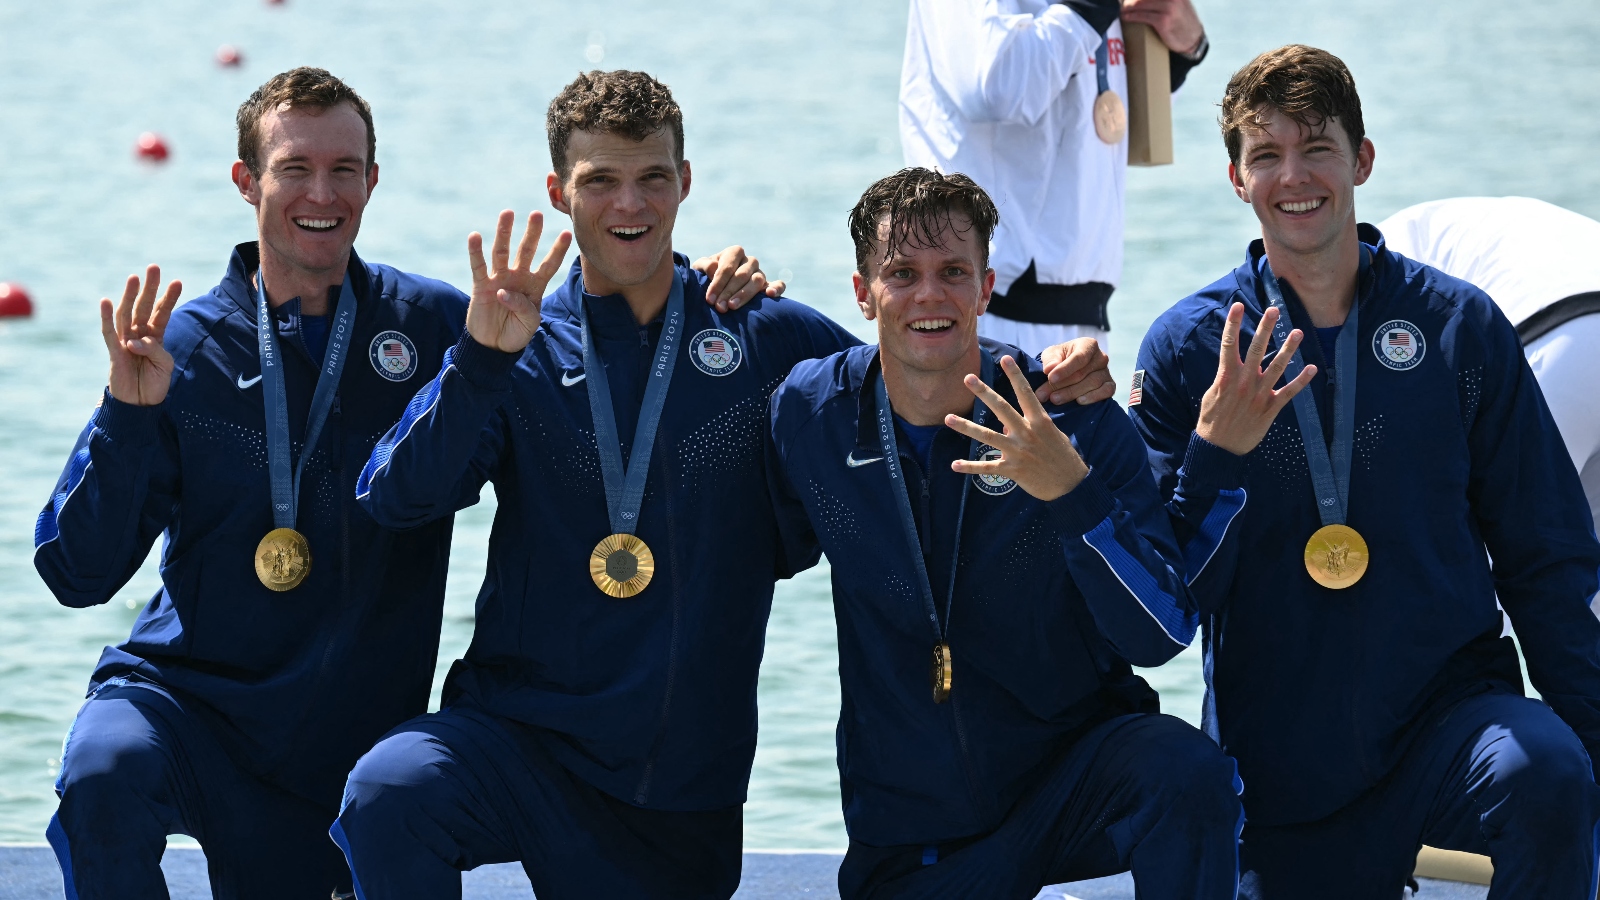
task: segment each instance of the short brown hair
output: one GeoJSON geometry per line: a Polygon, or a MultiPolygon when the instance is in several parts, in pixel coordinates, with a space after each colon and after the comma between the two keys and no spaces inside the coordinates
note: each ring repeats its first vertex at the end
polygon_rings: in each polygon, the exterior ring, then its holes
{"type": "Polygon", "coordinates": [[[684,136],[681,110],[667,86],[646,73],[626,70],[606,71],[595,70],[579,75],[552,100],[547,111],[546,126],[553,168],[563,180],[571,173],[571,166],[566,157],[572,131],[619,134],[638,142],[664,128],[670,129],[674,143],[675,161],[681,164],[684,156],[684,136]]]}
{"type": "Polygon", "coordinates": [[[1326,51],[1303,45],[1293,44],[1263,53],[1234,74],[1227,85],[1221,107],[1220,125],[1231,163],[1238,164],[1242,146],[1244,128],[1261,128],[1260,111],[1263,106],[1275,109],[1297,123],[1311,130],[1320,129],[1330,119],[1336,118],[1349,137],[1353,148],[1359,148],[1365,136],[1360,101],[1352,75],[1340,59],[1326,51]]]}
{"type": "Polygon", "coordinates": [[[987,269],[990,240],[999,220],[998,211],[987,193],[966,175],[958,173],[947,175],[931,169],[912,166],[877,181],[864,192],[849,216],[849,229],[855,245],[857,271],[867,276],[867,264],[878,241],[879,221],[888,216],[889,236],[879,261],[886,260],[900,247],[926,248],[939,246],[942,233],[958,228],[951,217],[957,214],[965,216],[979,239],[982,265],[987,269]]]}
{"type": "Polygon", "coordinates": [[[238,156],[254,176],[261,175],[260,144],[260,121],[266,114],[281,109],[306,109],[329,110],[343,103],[351,104],[366,126],[367,139],[365,168],[369,173],[375,160],[375,133],[369,105],[348,85],[324,69],[309,67],[300,67],[276,75],[256,90],[237,110],[238,156]]]}

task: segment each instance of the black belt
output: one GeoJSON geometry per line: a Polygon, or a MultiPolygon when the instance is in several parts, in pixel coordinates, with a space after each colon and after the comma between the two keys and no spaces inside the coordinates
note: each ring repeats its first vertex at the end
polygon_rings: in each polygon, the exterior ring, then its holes
{"type": "Polygon", "coordinates": [[[987,312],[1014,321],[1037,324],[1072,325],[1086,325],[1110,331],[1107,307],[1114,288],[1111,284],[1092,282],[1069,285],[1042,284],[1037,281],[1036,266],[1031,261],[1029,267],[1010,287],[1006,293],[993,293],[987,312]]]}
{"type": "Polygon", "coordinates": [[[1591,291],[1570,296],[1557,301],[1532,315],[1515,328],[1524,347],[1563,324],[1579,317],[1600,312],[1600,291],[1591,291]]]}

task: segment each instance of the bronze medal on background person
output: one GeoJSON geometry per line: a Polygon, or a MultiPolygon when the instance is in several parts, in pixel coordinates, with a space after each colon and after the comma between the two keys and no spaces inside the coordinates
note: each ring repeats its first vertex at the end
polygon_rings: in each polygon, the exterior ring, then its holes
{"type": "Polygon", "coordinates": [[[634,534],[638,524],[655,439],[678,354],[678,345],[685,327],[684,296],[682,277],[674,277],[640,412],[628,464],[624,464],[606,370],[596,348],[587,313],[587,298],[579,299],[581,333],[588,400],[593,421],[609,522],[613,533],[598,542],[589,559],[590,578],[605,595],[620,599],[632,598],[646,589],[653,577],[656,562],[648,545],[634,534]]]}
{"type": "MultiPolygon", "coordinates": [[[[1292,400],[1306,458],[1321,525],[1309,538],[1304,548],[1304,563],[1309,576],[1320,586],[1339,591],[1360,582],[1370,564],[1370,549],[1361,534],[1347,523],[1358,362],[1356,333],[1359,327],[1359,291],[1338,334],[1332,371],[1333,441],[1326,444],[1315,397],[1309,388],[1300,391],[1292,400]]],[[[1280,349],[1287,340],[1292,320],[1281,288],[1265,258],[1260,265],[1263,285],[1272,305],[1280,314],[1274,326],[1274,337],[1280,349]]],[[[1284,372],[1291,382],[1305,366],[1298,347],[1284,372]]],[[[1370,254],[1364,245],[1361,250],[1361,283],[1369,282],[1370,254]]]]}
{"type": "Polygon", "coordinates": [[[637,595],[651,582],[655,567],[653,554],[645,542],[631,534],[617,533],[604,538],[593,550],[590,560],[591,577],[599,588],[613,598],[628,598],[637,595]]]}
{"type": "Polygon", "coordinates": [[[946,642],[940,641],[933,647],[933,660],[932,675],[933,699],[936,704],[941,703],[948,699],[952,690],[953,672],[953,666],[950,645],[946,642]]]}
{"type": "Polygon", "coordinates": [[[1094,103],[1093,116],[1096,134],[1101,141],[1109,145],[1119,144],[1126,134],[1127,122],[1126,108],[1118,94],[1109,89],[1098,94],[1094,103]]]}
{"type": "Polygon", "coordinates": [[[1127,132],[1127,111],[1121,97],[1111,89],[1109,81],[1109,64],[1110,46],[1108,36],[1104,36],[1095,56],[1097,93],[1092,110],[1093,123],[1097,137],[1108,145],[1120,144],[1127,132]]]}
{"type": "Polygon", "coordinates": [[[263,537],[256,550],[254,566],[257,576],[263,585],[274,591],[288,591],[300,585],[309,573],[311,564],[309,544],[304,536],[292,528],[276,528],[263,537]]]}
{"type": "Polygon", "coordinates": [[[309,411],[299,463],[292,463],[287,400],[281,354],[263,277],[258,270],[256,277],[258,297],[258,354],[264,401],[268,468],[274,526],[258,543],[252,564],[262,585],[275,592],[287,592],[301,585],[310,573],[312,559],[307,538],[296,530],[299,490],[307,461],[312,456],[337,393],[339,380],[352,338],[357,305],[348,272],[343,280],[323,360],[318,361],[319,369],[309,411]]]}
{"type": "Polygon", "coordinates": [[[1307,571],[1318,584],[1331,589],[1342,589],[1357,583],[1366,572],[1369,556],[1367,544],[1358,532],[1346,525],[1332,524],[1318,529],[1307,542],[1304,555],[1307,571]]]}

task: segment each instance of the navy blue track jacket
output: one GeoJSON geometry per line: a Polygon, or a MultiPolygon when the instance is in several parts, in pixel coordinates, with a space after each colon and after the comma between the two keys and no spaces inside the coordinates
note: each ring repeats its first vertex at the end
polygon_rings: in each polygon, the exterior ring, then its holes
{"type": "Polygon", "coordinates": [[[472,643],[445,685],[445,704],[466,705],[542,728],[557,760],[590,784],[636,806],[674,810],[718,809],[743,803],[755,746],[757,675],[775,578],[793,571],[782,555],[765,484],[762,447],[768,397],[794,364],[859,342],[824,316],[795,300],[758,298],[736,311],[721,314],[704,303],[706,279],[678,255],[677,276],[684,282],[686,331],[656,436],[637,533],[653,551],[657,569],[648,587],[630,599],[611,599],[590,580],[589,557],[596,543],[611,533],[584,371],[577,304],[585,302],[609,382],[625,459],[632,441],[662,320],[640,327],[623,297],[584,295],[579,260],[563,285],[544,300],[542,325],[521,356],[483,347],[466,334],[374,453],[361,479],[360,500],[380,522],[397,527],[422,525],[476,502],[484,482],[493,481],[498,502],[472,643]]]}
{"type": "MultiPolygon", "coordinates": [[[[934,437],[931,472],[924,472],[908,442],[899,441],[906,485],[891,480],[877,432],[878,349],[869,345],[798,366],[772,398],[768,472],[788,559],[812,562],[824,551],[831,565],[843,701],[837,736],[845,819],[852,840],[875,846],[939,843],[981,833],[996,827],[1033,780],[1083,732],[1119,714],[1158,711],[1157,695],[1129,665],[1158,666],[1190,644],[1198,624],[1198,605],[1185,584],[1171,527],[1145,463],[1145,449],[1116,402],[1046,408],[1092,469],[1076,490],[1046,504],[1008,480],[997,486],[971,476],[947,637],[954,661],[952,697],[940,705],[932,701],[931,662],[934,639],[894,492],[908,491],[936,601],[943,617],[963,480],[949,464],[968,455],[969,439],[945,428],[934,437]]],[[[984,340],[993,356],[1012,355],[1036,387],[1044,378],[1038,364],[1010,346],[984,340]]],[[[995,388],[1015,406],[1015,396],[1002,374],[995,388]]]]}
{"type": "MultiPolygon", "coordinates": [[[[209,714],[221,741],[241,768],[297,794],[336,808],[348,769],[387,730],[426,709],[437,651],[452,520],[402,534],[383,529],[353,501],[356,479],[379,437],[394,423],[464,328],[465,296],[448,285],[351,258],[349,271],[357,302],[356,326],[335,403],[303,474],[297,528],[308,538],[313,564],[305,582],[290,592],[273,592],[257,581],[252,562],[258,541],[274,527],[267,467],[263,391],[258,358],[256,295],[249,279],[259,264],[255,242],[238,246],[221,284],[173,312],[164,343],[176,362],[169,394],[161,405],[140,408],[105,396],[36,523],[35,567],[62,604],[82,608],[109,601],[143,563],[158,534],[167,533],[160,564],[162,587],[139,615],[128,640],[104,651],[90,685],[131,672],[193,700],[209,714]]],[[[274,309],[283,352],[291,438],[297,460],[321,360],[313,362],[300,335],[297,299],[274,309]]]]}
{"type": "MultiPolygon", "coordinates": [[[[1229,454],[1193,435],[1202,396],[1215,378],[1221,332],[1231,303],[1245,304],[1244,346],[1268,303],[1257,270],[1264,246],[1255,240],[1240,268],[1162,314],[1141,347],[1142,401],[1130,409],[1164,491],[1178,490],[1179,539],[1209,515],[1205,486],[1243,479],[1247,496],[1236,556],[1212,562],[1233,574],[1226,602],[1207,611],[1208,730],[1239,763],[1251,822],[1269,825],[1318,820],[1344,806],[1392,770],[1416,725],[1464,696],[1495,688],[1523,692],[1512,641],[1502,638],[1496,594],[1509,615],[1533,681],[1545,699],[1600,761],[1600,624],[1588,606],[1599,585],[1600,553],[1576,474],[1511,326],[1489,298],[1473,286],[1385,249],[1378,230],[1363,224],[1358,230],[1373,256],[1359,293],[1358,377],[1348,523],[1365,537],[1372,557],[1363,580],[1340,591],[1320,587],[1305,572],[1303,544],[1321,524],[1295,413],[1285,406],[1259,446],[1243,458],[1229,454]]],[[[1326,435],[1331,435],[1327,365],[1306,314],[1287,282],[1281,282],[1295,325],[1313,337],[1301,345],[1306,361],[1320,366],[1313,385],[1326,435]]]]}

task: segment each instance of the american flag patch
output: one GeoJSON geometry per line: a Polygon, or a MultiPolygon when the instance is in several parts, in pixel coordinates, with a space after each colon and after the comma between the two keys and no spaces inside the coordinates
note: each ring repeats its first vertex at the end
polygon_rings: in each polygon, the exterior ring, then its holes
{"type": "Polygon", "coordinates": [[[385,357],[403,357],[405,353],[403,346],[396,342],[391,341],[384,344],[382,348],[382,352],[385,357]]]}
{"type": "Polygon", "coordinates": [[[1388,343],[1392,346],[1409,347],[1411,343],[1410,333],[1401,329],[1397,331],[1390,331],[1388,335],[1388,343]]]}
{"type": "Polygon", "coordinates": [[[719,339],[708,339],[703,342],[702,346],[707,352],[716,353],[726,353],[726,346],[725,342],[719,339]]]}
{"type": "Polygon", "coordinates": [[[1138,406],[1142,401],[1142,391],[1145,374],[1145,370],[1136,370],[1133,374],[1130,386],[1128,402],[1128,406],[1138,406]]]}

